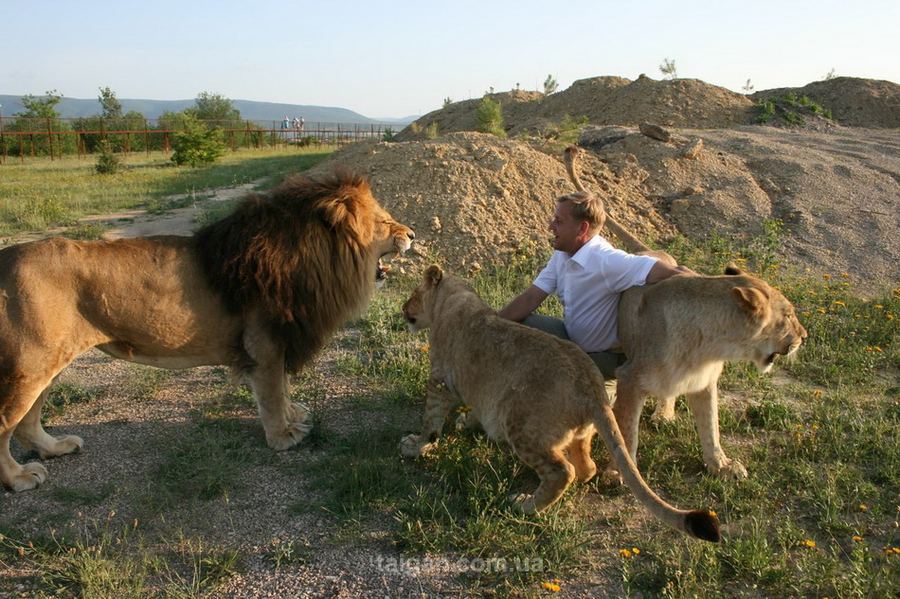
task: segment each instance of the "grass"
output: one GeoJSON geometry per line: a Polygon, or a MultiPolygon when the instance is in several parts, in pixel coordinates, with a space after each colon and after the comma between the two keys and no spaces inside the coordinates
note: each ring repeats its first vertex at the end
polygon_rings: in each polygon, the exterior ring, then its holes
{"type": "Polygon", "coordinates": [[[797,96],[793,91],[783,95],[760,99],[755,106],[756,114],[756,122],[763,124],[781,121],[791,125],[799,126],[805,123],[804,116],[817,116],[830,120],[834,120],[831,111],[812,100],[807,96],[797,96]]]}
{"type": "MultiPolygon", "coordinates": [[[[254,403],[245,387],[224,391],[222,401],[205,404],[152,447],[159,462],[134,498],[141,524],[106,518],[59,535],[34,533],[24,519],[15,524],[0,519],[0,563],[15,565],[35,581],[36,594],[73,596],[212,595],[221,581],[247,567],[247,556],[196,521],[189,536],[177,529],[190,514],[228,511],[229,502],[252,494],[242,479],[247,470],[276,464],[272,474],[301,479],[318,499],[297,499],[284,508],[289,519],[323,515],[337,527],[329,543],[355,545],[361,539],[384,538],[406,558],[443,557],[464,564],[506,564],[498,568],[468,568],[459,579],[466,592],[521,596],[542,593],[540,583],[553,580],[577,594],[598,577],[605,593],[649,597],[742,596],[891,597],[900,584],[897,498],[900,494],[900,399],[899,288],[872,299],[859,299],[845,273],[790,271],[780,263],[782,230],[779,221],[767,221],[758,237],[744,241],[713,235],[700,245],[679,237],[667,249],[697,271],[713,274],[732,260],[764,277],[791,298],[810,337],[794,362],[778,362],[775,376],[762,376],[745,364],[728,365],[722,378],[721,432],[726,452],[746,465],[751,475],[744,481],[721,480],[706,474],[692,420],[680,400],[675,422],[658,424],[643,416],[639,465],[652,487],[679,507],[714,507],[723,525],[724,543],[716,545],[695,542],[647,517],[626,490],[596,481],[572,487],[557,505],[539,517],[522,517],[511,510],[507,496],[533,489],[538,479],[502,446],[448,424],[440,447],[426,459],[401,460],[398,439],[418,427],[429,368],[425,335],[408,334],[398,309],[418,279],[394,278],[340,342],[337,376],[354,380],[352,425],[338,428],[315,410],[311,436],[295,454],[274,461],[257,422],[245,416],[254,403]]],[[[482,272],[471,281],[488,303],[498,308],[531,282],[547,254],[532,247],[519,253],[504,267],[482,272]]],[[[300,539],[263,542],[262,560],[276,571],[317,559],[318,552],[300,539]]],[[[100,509],[122,496],[114,483],[100,489],[57,488],[51,498],[65,509],[100,509]]],[[[164,371],[135,367],[129,378],[128,400],[150,400],[169,375],[164,371]]],[[[313,373],[306,372],[291,397],[321,407],[331,393],[313,373]]],[[[54,411],[90,398],[91,391],[71,385],[57,387],[50,401],[54,411]]],[[[68,518],[48,511],[39,524],[51,529],[68,518]]],[[[0,580],[0,594],[13,592],[13,584],[0,580]]],[[[593,453],[602,465],[606,451],[598,444],[593,453]]],[[[549,301],[544,311],[559,315],[560,306],[549,301]]]]}
{"type": "MultiPolygon", "coordinates": [[[[193,197],[218,187],[231,186],[262,180],[262,186],[271,185],[287,173],[308,168],[325,157],[331,149],[292,148],[241,150],[228,154],[214,165],[196,168],[173,167],[166,153],[130,154],[123,162],[120,172],[112,175],[97,175],[90,159],[66,158],[58,160],[41,159],[22,164],[11,161],[0,167],[0,235],[43,230],[54,226],[71,225],[80,217],[141,206],[163,212],[177,206],[166,199],[174,195],[187,196],[179,202],[193,203],[193,197]]],[[[85,231],[89,236],[99,232],[85,231]]]]}

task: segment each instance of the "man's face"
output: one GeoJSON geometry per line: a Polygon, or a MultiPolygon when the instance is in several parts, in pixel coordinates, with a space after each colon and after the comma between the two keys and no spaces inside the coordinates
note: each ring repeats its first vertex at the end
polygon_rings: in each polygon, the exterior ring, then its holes
{"type": "Polygon", "coordinates": [[[571,255],[578,251],[583,244],[585,240],[581,239],[582,235],[582,221],[575,219],[572,213],[572,206],[571,201],[557,202],[553,219],[551,220],[549,228],[554,237],[553,242],[554,249],[571,255]]]}

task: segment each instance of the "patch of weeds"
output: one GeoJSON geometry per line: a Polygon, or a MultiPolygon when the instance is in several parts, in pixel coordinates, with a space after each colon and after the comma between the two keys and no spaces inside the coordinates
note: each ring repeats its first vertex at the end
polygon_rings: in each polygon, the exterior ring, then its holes
{"type": "Polygon", "coordinates": [[[196,417],[187,430],[178,435],[174,442],[170,439],[159,449],[163,456],[163,462],[153,475],[153,486],[152,509],[163,509],[184,500],[197,500],[206,501],[224,496],[241,485],[244,471],[258,463],[261,452],[265,450],[256,434],[248,432],[246,420],[227,418],[210,419],[202,417],[196,417]]]}
{"type": "Polygon", "coordinates": [[[115,486],[111,483],[107,483],[96,488],[79,487],[75,486],[61,487],[54,487],[51,492],[51,496],[55,501],[76,507],[95,505],[99,504],[112,495],[115,490],[115,486]]]}
{"type": "Polygon", "coordinates": [[[161,388],[165,381],[172,377],[172,373],[168,370],[147,366],[130,364],[129,367],[131,373],[128,383],[128,393],[131,398],[136,400],[149,399],[161,388]]]}
{"type": "Polygon", "coordinates": [[[210,547],[201,539],[194,539],[181,536],[177,541],[170,545],[174,547],[172,558],[165,561],[182,566],[177,570],[168,565],[164,571],[169,583],[169,594],[178,594],[190,596],[197,596],[212,590],[222,582],[240,571],[244,557],[239,550],[225,547],[210,547]]]}
{"type": "Polygon", "coordinates": [[[765,398],[761,402],[747,406],[743,417],[751,427],[760,428],[770,430],[786,430],[795,420],[795,416],[792,410],[787,406],[769,398],[765,398]]]}
{"type": "Polygon", "coordinates": [[[101,239],[102,235],[108,230],[109,226],[102,223],[82,223],[67,229],[60,234],[64,237],[77,240],[96,240],[101,239]]]}
{"type": "Polygon", "coordinates": [[[232,213],[239,202],[237,199],[222,201],[208,202],[200,209],[194,220],[197,229],[201,228],[207,225],[218,221],[232,213]]]}
{"type": "Polygon", "coordinates": [[[132,540],[132,530],[127,527],[115,532],[108,521],[102,527],[98,527],[92,534],[84,533],[75,540],[58,539],[54,536],[47,540],[17,540],[17,537],[0,535],[0,545],[3,551],[14,554],[23,565],[39,572],[37,584],[52,596],[108,597],[117,596],[141,596],[146,593],[149,573],[148,563],[141,551],[134,552],[134,544],[140,545],[140,540],[132,540]]]}
{"type": "Polygon", "coordinates": [[[805,123],[804,116],[815,116],[829,120],[833,120],[831,111],[818,104],[807,96],[798,96],[793,91],[782,95],[761,99],[755,104],[756,116],[756,122],[762,124],[786,124],[798,126],[805,123]]]}
{"type": "Polygon", "coordinates": [[[309,546],[300,544],[292,540],[284,541],[279,539],[275,539],[272,544],[272,548],[268,551],[268,557],[275,568],[276,572],[283,567],[294,565],[301,565],[306,564],[312,554],[312,550],[309,546]]]}
{"type": "MultiPolygon", "coordinates": [[[[323,504],[324,509],[342,521],[346,521],[362,517],[374,511],[391,510],[411,492],[414,477],[410,476],[411,468],[400,457],[397,446],[403,431],[393,427],[384,429],[364,430],[353,436],[333,441],[333,448],[313,464],[303,468],[313,488],[326,494],[323,504]]],[[[290,506],[290,510],[298,510],[303,506],[290,506]]]]}
{"type": "Polygon", "coordinates": [[[74,384],[63,382],[52,386],[47,400],[44,405],[46,411],[45,415],[51,415],[55,417],[60,416],[65,413],[67,407],[78,404],[85,403],[92,399],[93,393],[89,390],[74,384]]]}
{"type": "Polygon", "coordinates": [[[528,560],[543,566],[535,571],[513,573],[524,582],[543,571],[566,572],[578,566],[585,557],[584,546],[590,542],[589,524],[570,509],[571,496],[584,494],[584,487],[576,484],[557,505],[537,516],[521,516],[511,504],[508,496],[520,492],[532,492],[538,483],[537,477],[506,449],[478,436],[450,435],[442,439],[433,455],[414,461],[413,465],[427,475],[399,505],[395,515],[399,528],[395,534],[398,545],[405,551],[428,553],[458,552],[465,556],[528,560]]]}

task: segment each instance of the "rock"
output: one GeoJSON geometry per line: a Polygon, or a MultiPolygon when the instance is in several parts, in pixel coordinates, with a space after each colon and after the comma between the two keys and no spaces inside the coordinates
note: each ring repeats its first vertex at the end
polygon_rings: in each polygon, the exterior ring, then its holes
{"type": "Polygon", "coordinates": [[[685,145],[683,146],[679,152],[679,156],[689,159],[696,159],[699,155],[703,147],[703,140],[700,138],[696,138],[692,141],[690,141],[685,145]]]}
{"type": "Polygon", "coordinates": [[[646,123],[639,124],[639,131],[644,135],[663,142],[668,142],[671,137],[670,133],[665,129],[658,125],[646,123]]]}
{"type": "Polygon", "coordinates": [[[433,231],[440,232],[442,229],[442,224],[438,216],[434,216],[431,221],[431,227],[433,231]]]}
{"type": "Polygon", "coordinates": [[[589,126],[582,131],[577,143],[581,146],[590,146],[594,149],[597,149],[623,139],[635,131],[626,127],[618,126],[605,126],[603,127],[589,126]]]}

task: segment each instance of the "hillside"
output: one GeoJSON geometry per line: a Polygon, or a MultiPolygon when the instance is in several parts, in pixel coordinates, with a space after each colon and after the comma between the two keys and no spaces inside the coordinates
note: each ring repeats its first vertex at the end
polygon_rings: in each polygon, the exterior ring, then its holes
{"type": "MultiPolygon", "coordinates": [[[[245,100],[232,100],[234,107],[240,111],[242,118],[258,122],[279,121],[286,115],[292,118],[302,116],[308,123],[389,124],[407,125],[414,117],[376,120],[344,108],[264,102],[245,100]]],[[[179,112],[194,105],[194,99],[183,100],[119,99],[123,112],[136,111],[151,119],[157,118],[166,111],[179,112]]],[[[56,108],[63,118],[72,118],[94,116],[102,112],[99,100],[93,99],[63,98],[56,108]]],[[[8,117],[24,110],[21,101],[21,96],[7,95],[0,95],[3,116],[8,117]]]]}
{"type": "MultiPolygon", "coordinates": [[[[536,92],[516,92],[489,95],[502,104],[506,132],[511,135],[528,134],[550,135],[566,115],[576,118],[586,117],[593,125],[636,125],[644,121],[675,127],[716,129],[756,123],[757,113],[754,105],[757,100],[793,92],[799,96],[805,95],[831,111],[837,124],[851,126],[892,128],[900,126],[900,86],[891,82],[845,77],[810,84],[802,88],[788,88],[762,91],[748,97],[695,79],[655,80],[642,75],[635,82],[619,77],[600,77],[578,80],[566,89],[547,96],[536,92]]],[[[477,130],[476,111],[481,99],[454,103],[420,117],[416,123],[422,131],[435,122],[440,133],[477,130]]],[[[413,129],[408,128],[399,135],[400,140],[416,139],[413,129]]]]}

